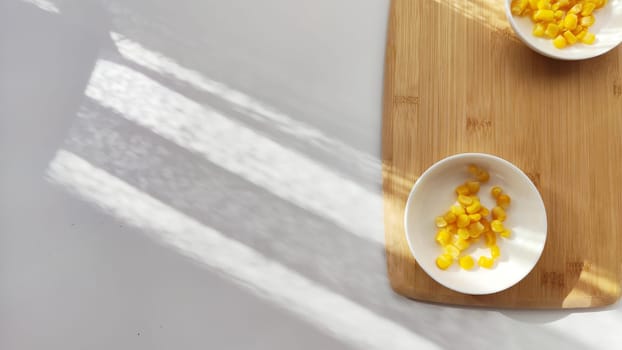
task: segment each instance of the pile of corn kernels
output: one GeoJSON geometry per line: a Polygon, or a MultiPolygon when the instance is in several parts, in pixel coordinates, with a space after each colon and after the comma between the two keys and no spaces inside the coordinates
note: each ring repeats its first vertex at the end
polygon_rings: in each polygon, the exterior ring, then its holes
{"type": "Polygon", "coordinates": [[[596,38],[594,34],[588,30],[595,22],[594,11],[606,5],[607,0],[513,0],[511,4],[511,11],[513,15],[520,16],[528,16],[534,21],[533,35],[540,37],[547,37],[552,39],[554,46],[560,49],[578,42],[586,44],[593,44],[596,38]]]}
{"type": "Polygon", "coordinates": [[[480,189],[480,184],[488,181],[490,177],[488,172],[472,164],[468,170],[476,179],[466,182],[455,189],[457,200],[444,215],[436,217],[435,222],[437,228],[436,241],[442,248],[443,252],[436,258],[436,264],[440,269],[444,270],[451,266],[456,260],[463,269],[468,270],[472,269],[475,264],[473,257],[464,253],[466,249],[483,237],[485,244],[490,250],[490,257],[481,255],[477,262],[480,267],[492,269],[496,260],[500,255],[500,250],[497,244],[497,235],[508,239],[512,233],[503,224],[507,217],[506,210],[510,206],[511,199],[499,186],[492,187],[491,194],[496,201],[496,205],[491,211],[482,204],[477,194],[480,189]],[[493,220],[487,219],[490,214],[493,220]]]}

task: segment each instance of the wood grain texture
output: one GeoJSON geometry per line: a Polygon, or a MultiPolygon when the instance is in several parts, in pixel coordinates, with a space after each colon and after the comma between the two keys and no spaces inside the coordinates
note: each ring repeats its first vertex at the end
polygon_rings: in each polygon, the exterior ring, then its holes
{"type": "Polygon", "coordinates": [[[391,285],[397,293],[419,300],[456,304],[514,308],[572,308],[604,306],[616,302],[621,294],[622,262],[622,47],[603,56],[580,62],[566,62],[549,59],[535,53],[518,41],[506,21],[501,0],[446,1],[442,0],[392,0],[386,59],[383,129],[383,180],[387,266],[391,285]],[[492,295],[474,296],[454,292],[433,281],[414,261],[405,239],[403,216],[408,193],[418,175],[435,162],[449,155],[464,152],[486,152],[508,159],[527,173],[542,194],[548,214],[548,238],[542,257],[533,271],[514,287],[492,295]]]}

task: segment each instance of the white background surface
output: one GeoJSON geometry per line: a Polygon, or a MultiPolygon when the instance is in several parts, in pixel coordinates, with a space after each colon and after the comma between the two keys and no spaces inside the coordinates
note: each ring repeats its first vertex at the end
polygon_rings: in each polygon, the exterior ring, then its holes
{"type": "Polygon", "coordinates": [[[587,312],[546,311],[530,312],[460,308],[413,302],[393,294],[387,283],[383,247],[380,157],[381,93],[388,0],[238,0],[172,1],[118,0],[82,1],[0,0],[0,349],[329,349],[498,348],[547,347],[573,349],[622,347],[622,306],[587,312]]]}

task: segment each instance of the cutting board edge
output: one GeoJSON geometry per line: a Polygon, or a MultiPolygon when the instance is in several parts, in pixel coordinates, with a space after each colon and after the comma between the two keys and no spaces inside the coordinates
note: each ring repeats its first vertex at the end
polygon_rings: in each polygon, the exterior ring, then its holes
{"type": "Polygon", "coordinates": [[[617,304],[622,300],[622,296],[618,295],[613,298],[589,297],[579,297],[576,304],[577,305],[561,306],[556,303],[548,305],[537,299],[530,300],[526,299],[522,299],[523,305],[500,305],[483,302],[475,302],[463,303],[449,302],[445,300],[437,300],[426,295],[413,295],[409,290],[401,289],[400,285],[395,285],[390,279],[390,285],[393,291],[397,294],[417,302],[456,307],[470,307],[490,309],[525,310],[587,310],[606,309],[617,304]]]}

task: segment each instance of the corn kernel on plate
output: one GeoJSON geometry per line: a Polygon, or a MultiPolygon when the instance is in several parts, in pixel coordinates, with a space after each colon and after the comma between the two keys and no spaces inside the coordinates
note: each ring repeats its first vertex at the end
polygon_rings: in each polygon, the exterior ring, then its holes
{"type": "Polygon", "coordinates": [[[465,294],[490,294],[506,289],[517,283],[531,271],[539,259],[545,244],[547,232],[547,220],[544,204],[537,189],[526,175],[514,165],[498,157],[480,153],[464,153],[448,157],[433,165],[420,176],[414,185],[408,199],[405,212],[405,227],[406,237],[412,254],[422,269],[438,282],[448,288],[465,294]]]}
{"type": "Polygon", "coordinates": [[[506,15],[515,33],[525,44],[537,52],[548,57],[564,60],[577,60],[586,59],[598,56],[607,52],[619,45],[622,41],[622,0],[506,0],[506,15]]]}

